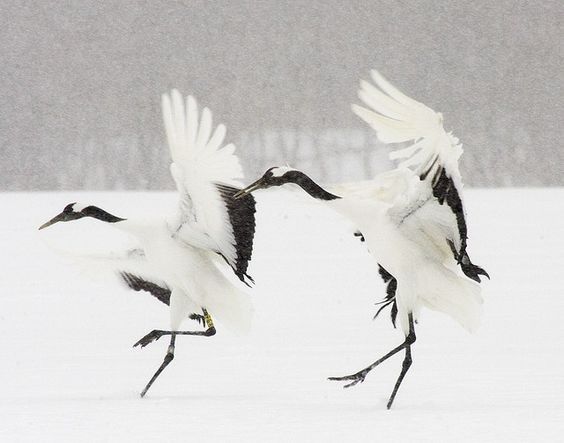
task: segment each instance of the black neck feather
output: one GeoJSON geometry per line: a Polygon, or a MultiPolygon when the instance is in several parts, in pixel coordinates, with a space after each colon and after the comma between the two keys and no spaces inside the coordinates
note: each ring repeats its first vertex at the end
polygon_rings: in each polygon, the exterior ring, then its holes
{"type": "Polygon", "coordinates": [[[115,216],[95,206],[89,206],[85,208],[80,212],[85,216],[95,218],[105,222],[114,223],[125,220],[125,219],[115,216]]]}
{"type": "Polygon", "coordinates": [[[333,200],[341,198],[341,197],[332,194],[325,190],[305,174],[299,171],[290,171],[285,174],[281,177],[285,180],[283,181],[294,183],[298,185],[314,198],[327,201],[333,200]]]}

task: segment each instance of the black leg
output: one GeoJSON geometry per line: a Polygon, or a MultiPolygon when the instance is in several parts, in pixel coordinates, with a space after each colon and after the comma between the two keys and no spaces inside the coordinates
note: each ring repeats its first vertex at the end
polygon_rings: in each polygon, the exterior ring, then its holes
{"type": "Polygon", "coordinates": [[[157,378],[170,362],[174,359],[174,354],[176,334],[171,334],[171,340],[162,364],[161,365],[152,377],[146,386],[143,390],[140,395],[143,398],[149,389],[157,378]]]}
{"type": "Polygon", "coordinates": [[[205,336],[211,336],[215,335],[216,331],[215,327],[211,326],[204,331],[174,331],[158,330],[154,330],[149,333],[143,337],[137,342],[133,345],[134,347],[141,346],[142,348],[153,342],[157,340],[164,335],[182,335],[205,336]]]}
{"type": "Polygon", "coordinates": [[[404,377],[412,363],[411,352],[411,346],[415,341],[416,338],[414,328],[413,314],[408,314],[409,324],[409,332],[404,342],[395,348],[384,356],[367,367],[353,374],[340,377],[330,377],[329,380],[338,381],[351,381],[343,387],[347,388],[353,386],[361,382],[363,382],[367,374],[378,365],[405,348],[406,354],[403,363],[401,372],[387,405],[388,409],[390,409],[399,388],[404,377]]]}
{"type": "Polygon", "coordinates": [[[390,409],[392,405],[396,395],[403,380],[412,363],[411,352],[411,344],[407,344],[405,350],[406,351],[404,360],[402,364],[402,370],[397,380],[392,393],[387,404],[387,409],[390,409]]]}
{"type": "Polygon", "coordinates": [[[154,330],[142,338],[134,344],[134,347],[139,346],[144,347],[152,342],[157,340],[164,335],[171,335],[171,340],[162,364],[155,373],[141,393],[141,397],[144,397],[147,392],[154,382],[162,372],[174,358],[175,342],[177,335],[208,336],[212,336],[215,335],[216,331],[211,317],[205,309],[203,309],[205,320],[208,327],[205,331],[176,331],[154,330]]]}

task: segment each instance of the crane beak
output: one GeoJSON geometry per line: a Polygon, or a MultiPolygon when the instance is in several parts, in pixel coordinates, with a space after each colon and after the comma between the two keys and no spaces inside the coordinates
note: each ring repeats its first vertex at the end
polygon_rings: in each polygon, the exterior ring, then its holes
{"type": "Polygon", "coordinates": [[[65,217],[63,213],[61,213],[59,214],[50,220],[39,227],[39,230],[41,230],[50,226],[60,221],[65,221],[65,217]]]}
{"type": "Polygon", "coordinates": [[[247,187],[234,194],[233,197],[234,199],[238,199],[243,197],[255,191],[256,190],[261,189],[268,186],[267,185],[265,179],[262,177],[247,187]]]}

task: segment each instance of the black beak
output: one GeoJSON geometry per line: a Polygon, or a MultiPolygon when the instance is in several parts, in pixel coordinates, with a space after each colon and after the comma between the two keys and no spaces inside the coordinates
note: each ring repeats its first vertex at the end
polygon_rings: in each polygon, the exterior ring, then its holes
{"type": "Polygon", "coordinates": [[[261,178],[245,188],[234,194],[233,197],[234,199],[238,199],[255,191],[256,190],[261,189],[267,187],[267,185],[266,181],[263,176],[261,178]]]}
{"type": "Polygon", "coordinates": [[[41,230],[50,226],[60,221],[65,221],[66,219],[65,214],[63,213],[61,213],[59,214],[50,220],[39,227],[39,230],[41,230]]]}

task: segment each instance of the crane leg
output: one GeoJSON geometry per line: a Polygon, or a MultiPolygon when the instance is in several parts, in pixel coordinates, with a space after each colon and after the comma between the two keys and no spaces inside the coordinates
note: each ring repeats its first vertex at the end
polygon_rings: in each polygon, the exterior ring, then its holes
{"type": "Polygon", "coordinates": [[[405,356],[404,360],[402,364],[402,369],[387,404],[387,409],[390,409],[392,405],[396,395],[403,380],[412,363],[411,352],[411,346],[409,343],[405,348],[405,356]]]}
{"type": "Polygon", "coordinates": [[[144,397],[147,392],[154,382],[162,372],[174,358],[175,344],[176,336],[179,335],[206,336],[211,336],[215,335],[216,331],[211,317],[207,311],[203,309],[206,327],[208,328],[204,331],[176,331],[154,330],[142,338],[134,344],[134,347],[139,346],[144,347],[157,340],[164,335],[170,335],[171,339],[162,364],[157,370],[139,396],[144,397]]]}
{"type": "Polygon", "coordinates": [[[147,392],[157,378],[170,362],[174,359],[174,354],[176,334],[171,334],[171,340],[162,364],[157,370],[145,387],[139,396],[144,397],[147,392]]]}
{"type": "Polygon", "coordinates": [[[394,389],[387,404],[387,408],[390,409],[401,384],[412,363],[411,352],[411,346],[416,340],[413,317],[412,313],[408,314],[409,324],[409,332],[404,342],[376,361],[362,370],[350,375],[339,377],[329,377],[329,380],[338,381],[351,381],[343,387],[348,388],[364,381],[367,374],[377,366],[392,356],[404,349],[405,349],[405,357],[402,365],[402,369],[394,387],[394,389]]]}

